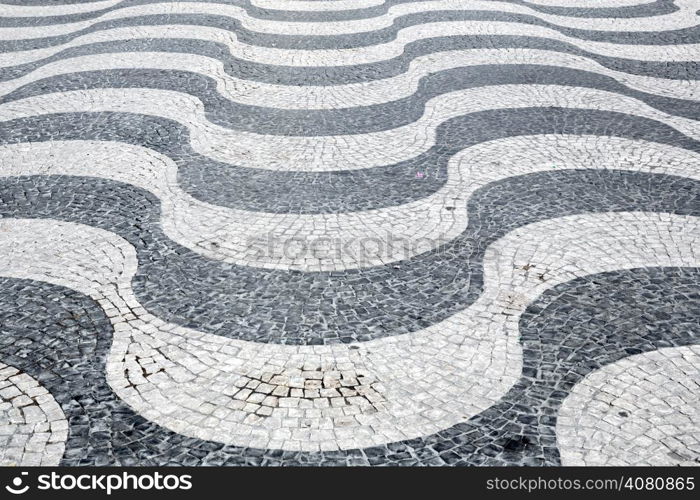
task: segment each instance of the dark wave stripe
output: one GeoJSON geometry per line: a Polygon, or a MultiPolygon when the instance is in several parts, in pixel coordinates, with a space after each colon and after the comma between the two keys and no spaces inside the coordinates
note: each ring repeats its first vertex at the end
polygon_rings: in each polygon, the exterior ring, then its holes
{"type": "Polygon", "coordinates": [[[189,144],[189,130],[177,122],[149,116],[123,113],[77,113],[34,116],[0,123],[0,144],[57,140],[93,140],[118,141],[150,148],[171,158],[178,166],[178,180],[182,189],[199,200],[218,205],[247,210],[280,213],[333,213],[375,209],[404,204],[427,197],[442,187],[447,180],[447,164],[455,154],[467,147],[487,141],[522,135],[561,134],[613,136],[662,143],[700,153],[700,143],[657,121],[619,113],[551,107],[492,110],[470,114],[448,120],[437,128],[435,145],[420,155],[396,164],[358,170],[319,172],[291,172],[246,168],[216,161],[195,152],[189,144]],[[428,177],[416,180],[416,171],[426,172],[428,177]]]}
{"type": "Polygon", "coordinates": [[[695,119],[700,119],[700,102],[666,97],[631,89],[613,78],[592,72],[553,66],[512,64],[471,66],[436,72],[422,78],[416,92],[410,96],[381,104],[332,110],[289,110],[249,105],[237,103],[219,94],[215,80],[202,74],[184,71],[173,71],[142,69],[119,69],[74,73],[41,79],[23,86],[1,98],[0,103],[48,93],[99,88],[150,88],[184,92],[196,97],[203,103],[206,118],[213,123],[227,128],[271,135],[296,135],[315,136],[371,133],[403,126],[419,120],[424,112],[426,102],[434,97],[454,91],[487,86],[520,84],[557,85],[598,89],[632,97],[668,114],[695,119]]]}
{"type": "Polygon", "coordinates": [[[662,348],[698,344],[700,308],[700,270],[692,268],[648,268],[612,272],[580,278],[547,291],[526,310],[520,322],[525,367],[520,381],[500,402],[468,421],[430,436],[365,449],[319,453],[285,452],[278,450],[248,449],[184,437],[150,422],[134,412],[115,395],[105,379],[105,359],[111,343],[112,328],[102,309],[93,300],[69,289],[35,281],[0,278],[0,360],[29,374],[46,387],[63,408],[71,428],[62,465],[446,465],[560,465],[555,433],[556,416],[562,401],[576,384],[589,373],[628,356],[662,348]]]}
{"type": "Polygon", "coordinates": [[[84,224],[115,232],[136,248],[139,266],[132,283],[137,299],[147,310],[166,321],[226,337],[269,343],[316,344],[363,341],[417,331],[445,319],[476,301],[482,290],[482,262],[486,246],[517,227],[551,218],[588,212],[641,211],[700,215],[700,182],[682,177],[609,170],[557,170],[509,178],[480,188],[468,201],[469,225],[460,236],[438,248],[394,265],[330,272],[305,272],[261,269],[210,260],[167,239],[160,225],[160,201],[149,193],[129,185],[96,178],[53,176],[12,177],[0,179],[0,216],[18,218],[49,218],[84,224]]]}
{"type": "Polygon", "coordinates": [[[526,6],[538,12],[555,15],[588,18],[629,18],[648,17],[672,13],[678,10],[678,7],[674,4],[673,0],[659,0],[645,4],[615,7],[597,7],[594,3],[588,7],[546,6],[520,0],[508,0],[515,4],[526,6]]]}
{"type": "MultiPolygon", "coordinates": [[[[366,8],[349,10],[305,11],[263,9],[253,5],[247,0],[185,0],[191,3],[204,3],[234,5],[244,8],[249,16],[261,19],[296,22],[332,22],[372,18],[382,16],[393,6],[413,2],[405,0],[389,0],[380,5],[366,8]]],[[[584,18],[637,18],[661,16],[675,12],[679,10],[672,0],[659,0],[647,4],[614,8],[578,8],[538,5],[516,0],[508,3],[525,6],[539,13],[584,18]]],[[[113,11],[128,7],[162,2],[164,0],[125,0],[111,7],[82,13],[54,16],[32,17],[0,17],[0,27],[36,26],[69,23],[93,19],[113,11]]],[[[18,5],[31,5],[31,3],[21,0],[18,5]]],[[[7,4],[11,2],[0,2],[7,4]]]]}
{"type": "Polygon", "coordinates": [[[46,64],[67,58],[104,53],[129,52],[174,52],[196,54],[220,60],[226,72],[238,78],[284,85],[331,85],[371,81],[405,73],[413,60],[420,56],[453,50],[465,49],[527,48],[561,52],[586,57],[610,69],[637,75],[683,80],[700,80],[700,63],[693,61],[678,62],[668,61],[641,61],[597,55],[583,50],[572,44],[537,37],[503,36],[455,36],[424,39],[407,44],[401,56],[381,62],[348,66],[324,67],[305,67],[273,66],[242,60],[231,55],[227,47],[222,44],[194,39],[143,39],[96,43],[62,50],[56,54],[38,61],[0,68],[0,81],[18,78],[46,64]]]}
{"type": "Polygon", "coordinates": [[[99,21],[88,27],[68,34],[49,37],[18,40],[0,40],[0,52],[20,51],[48,47],[65,43],[83,35],[120,27],[170,25],[175,24],[213,27],[234,32],[238,40],[249,45],[290,49],[338,49],[364,47],[389,42],[395,39],[400,29],[432,22],[461,21],[503,21],[550,28],[564,35],[582,40],[597,41],[620,44],[647,45],[680,45],[700,42],[700,26],[664,31],[619,32],[586,30],[564,27],[547,22],[533,16],[490,11],[451,11],[450,10],[410,14],[396,18],[391,26],[380,30],[358,33],[338,35],[285,35],[255,32],[245,28],[239,20],[231,17],[201,14],[175,14],[149,15],[104,21],[99,21]]]}

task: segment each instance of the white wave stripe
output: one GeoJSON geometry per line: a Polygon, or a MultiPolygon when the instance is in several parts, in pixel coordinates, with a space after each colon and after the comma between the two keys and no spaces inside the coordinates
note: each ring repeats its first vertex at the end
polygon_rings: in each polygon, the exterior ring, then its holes
{"type": "Polygon", "coordinates": [[[485,289],[477,303],[439,323],[418,332],[347,346],[287,346],[230,340],[165,323],[141,309],[129,285],[137,264],[134,249],[115,234],[85,226],[49,220],[4,219],[0,223],[4,237],[0,242],[0,275],[45,281],[73,288],[94,298],[108,313],[116,331],[107,364],[107,378],[117,395],[144,417],[174,431],[194,437],[243,446],[307,451],[363,447],[431,434],[471,417],[499,400],[521,373],[522,353],[518,341],[518,319],[529,303],[551,286],[588,274],[646,266],[700,266],[700,261],[691,248],[700,239],[700,219],[693,217],[654,213],[626,212],[564,217],[522,227],[494,243],[484,256],[485,289]],[[318,371],[324,376],[341,371],[374,381],[371,408],[361,405],[346,413],[330,405],[304,407],[295,396],[283,396],[267,417],[246,412],[250,402],[235,404],[235,397],[252,378],[273,374],[285,380],[268,384],[277,389],[304,377],[304,370],[318,371]],[[304,418],[309,427],[299,430],[297,418],[304,418]]]}
{"type": "Polygon", "coordinates": [[[249,16],[244,8],[232,5],[210,3],[176,2],[146,4],[118,9],[88,20],[44,26],[16,27],[0,27],[0,40],[33,39],[71,34],[90,27],[98,23],[149,15],[198,14],[222,16],[238,20],[244,28],[257,33],[315,36],[332,36],[377,31],[391,26],[397,18],[408,14],[446,10],[480,10],[531,15],[560,27],[602,31],[626,32],[650,31],[657,32],[687,28],[697,26],[697,0],[675,0],[680,9],[672,13],[646,18],[584,18],[544,14],[527,7],[515,4],[473,0],[466,5],[463,0],[436,0],[432,1],[404,3],[390,7],[386,13],[372,18],[341,21],[293,22],[264,19],[249,16]]]}
{"type": "Polygon", "coordinates": [[[700,154],[661,144],[611,137],[561,135],[537,135],[493,140],[470,147],[457,154],[449,161],[446,186],[426,198],[393,207],[356,212],[306,215],[253,212],[208,204],[191,197],[180,188],[177,177],[177,166],[170,158],[143,147],[101,141],[60,141],[15,144],[0,147],[0,176],[39,175],[62,175],[98,177],[130,184],[153,193],[161,202],[161,223],[166,235],[175,242],[206,257],[242,265],[273,269],[292,269],[304,271],[325,271],[376,266],[410,258],[448,242],[462,234],[467,227],[469,214],[465,210],[468,200],[476,190],[490,183],[510,177],[545,171],[575,169],[612,169],[680,176],[700,180],[700,154]]]}
{"type": "Polygon", "coordinates": [[[574,87],[538,85],[505,85],[462,90],[441,95],[428,101],[420,119],[406,125],[378,132],[350,135],[324,136],[286,136],[264,135],[222,127],[209,122],[205,117],[203,104],[196,97],[178,92],[148,89],[95,89],[40,95],[0,104],[0,122],[46,114],[80,112],[127,112],[160,117],[176,121],[189,129],[191,145],[195,151],[213,159],[245,167],[289,171],[334,171],[360,169],[394,164],[414,157],[434,146],[437,127],[448,119],[485,110],[556,106],[565,108],[612,111],[657,120],[692,138],[700,139],[700,122],[663,113],[635,99],[604,91],[574,87]]]}
{"type": "Polygon", "coordinates": [[[610,466],[697,466],[700,456],[700,346],[671,347],[635,355],[605,366],[589,375],[575,386],[562,404],[557,421],[557,438],[563,465],[610,466]]]}
{"type": "Polygon", "coordinates": [[[238,103],[282,109],[338,109],[381,104],[409,97],[417,91],[420,79],[433,73],[456,68],[480,65],[516,64],[546,65],[587,71],[613,78],[632,89],[667,97],[690,100],[700,100],[700,80],[675,80],[634,75],[609,69],[586,57],[544,50],[510,48],[506,49],[481,49],[446,51],[418,57],[412,61],[406,72],[394,77],[353,84],[322,86],[302,86],[278,85],[241,79],[227,73],[219,60],[194,54],[149,52],[99,54],[63,59],[42,66],[20,78],[0,82],[0,96],[5,95],[27,84],[45,78],[80,72],[143,68],[193,72],[215,79],[218,91],[223,97],[238,103]]]}
{"type": "Polygon", "coordinates": [[[62,458],[68,433],[68,423],[60,406],[53,397],[37,380],[13,367],[0,362],[0,428],[2,432],[0,436],[0,466],[6,467],[57,466],[62,458]]]}
{"type": "Polygon", "coordinates": [[[99,1],[73,4],[55,5],[27,6],[23,5],[7,5],[0,1],[0,13],[2,18],[17,17],[39,17],[56,16],[86,13],[100,10],[112,7],[122,2],[124,0],[103,0],[99,1]]]}
{"type": "Polygon", "coordinates": [[[136,26],[103,30],[79,36],[66,43],[44,48],[0,53],[0,67],[13,66],[41,60],[68,48],[102,42],[147,39],[194,39],[224,44],[233,56],[247,61],[277,66],[309,67],[324,66],[343,66],[376,63],[398,57],[403,53],[406,45],[414,41],[445,36],[483,36],[500,35],[537,37],[566,42],[584,50],[603,56],[648,61],[695,61],[700,50],[700,44],[662,45],[633,45],[583,40],[563,35],[552,29],[536,26],[504,22],[461,21],[428,23],[401,29],[394,40],[380,44],[357,48],[308,50],[275,48],[250,45],[238,41],[233,32],[216,28],[188,25],[136,26]]]}

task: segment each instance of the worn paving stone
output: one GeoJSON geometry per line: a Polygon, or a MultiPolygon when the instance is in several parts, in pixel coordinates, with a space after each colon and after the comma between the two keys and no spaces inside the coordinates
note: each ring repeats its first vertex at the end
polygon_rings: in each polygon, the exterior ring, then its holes
{"type": "Polygon", "coordinates": [[[498,2],[376,0],[300,3],[265,0],[154,1],[118,0],[95,3],[3,0],[0,9],[0,465],[695,465],[699,464],[700,180],[698,53],[700,26],[694,0],[577,2],[559,7],[518,0],[498,2]]]}

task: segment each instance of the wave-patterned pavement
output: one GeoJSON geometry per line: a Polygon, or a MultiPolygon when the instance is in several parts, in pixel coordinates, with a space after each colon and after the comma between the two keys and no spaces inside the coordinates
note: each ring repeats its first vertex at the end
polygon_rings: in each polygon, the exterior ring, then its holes
{"type": "Polygon", "coordinates": [[[700,19],[696,0],[429,0],[190,0],[98,0],[94,1],[0,0],[0,464],[5,465],[697,465],[700,461],[697,384],[700,363],[700,19]]]}

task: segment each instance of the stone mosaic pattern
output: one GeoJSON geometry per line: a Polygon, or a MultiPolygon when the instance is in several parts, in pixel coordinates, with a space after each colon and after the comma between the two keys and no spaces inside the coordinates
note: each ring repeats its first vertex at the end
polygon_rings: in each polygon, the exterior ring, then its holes
{"type": "Polygon", "coordinates": [[[0,0],[0,465],[697,465],[700,461],[700,113],[700,21],[698,0],[431,0],[190,0],[0,0]]]}

